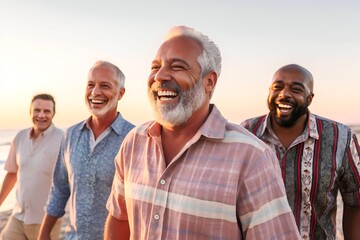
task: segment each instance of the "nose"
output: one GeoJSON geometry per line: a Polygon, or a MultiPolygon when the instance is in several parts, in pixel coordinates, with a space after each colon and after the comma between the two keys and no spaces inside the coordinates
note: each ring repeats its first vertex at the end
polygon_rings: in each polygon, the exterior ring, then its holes
{"type": "Polygon", "coordinates": [[[290,92],[288,88],[286,87],[285,87],[280,91],[279,96],[280,97],[289,97],[290,96],[290,92]]]}
{"type": "Polygon", "coordinates": [[[44,111],[40,111],[39,113],[39,117],[44,117],[45,115],[44,111]]]}
{"type": "Polygon", "coordinates": [[[99,86],[95,85],[92,90],[91,93],[93,96],[99,95],[100,94],[100,90],[99,86]]]}
{"type": "Polygon", "coordinates": [[[164,66],[163,66],[158,69],[158,70],[154,75],[154,80],[158,82],[167,81],[169,81],[171,78],[169,72],[168,72],[166,67],[164,66]]]}

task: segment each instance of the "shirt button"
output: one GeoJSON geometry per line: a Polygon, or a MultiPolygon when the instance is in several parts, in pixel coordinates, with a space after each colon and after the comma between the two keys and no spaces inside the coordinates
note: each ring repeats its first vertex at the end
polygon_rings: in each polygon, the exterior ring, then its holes
{"type": "Polygon", "coordinates": [[[159,220],[160,216],[157,214],[155,214],[154,217],[155,220],[159,220]]]}
{"type": "Polygon", "coordinates": [[[163,179],[161,179],[160,182],[161,185],[163,185],[167,182],[163,179]]]}

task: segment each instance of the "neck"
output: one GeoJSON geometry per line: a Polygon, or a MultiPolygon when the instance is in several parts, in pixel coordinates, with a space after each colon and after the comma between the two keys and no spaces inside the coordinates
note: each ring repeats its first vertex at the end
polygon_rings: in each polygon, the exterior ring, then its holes
{"type": "Polygon", "coordinates": [[[117,113],[116,111],[114,112],[106,114],[108,115],[102,116],[98,116],[92,115],[89,123],[94,135],[95,139],[109,127],[117,117],[117,113]]]}
{"type": "Polygon", "coordinates": [[[176,126],[170,124],[164,125],[162,127],[162,132],[168,133],[168,134],[176,136],[183,135],[194,135],[203,124],[206,120],[211,110],[209,105],[205,105],[193,113],[191,117],[184,124],[176,126]]]}
{"type": "Polygon", "coordinates": [[[30,137],[34,139],[38,138],[39,135],[47,129],[43,130],[36,128],[38,127],[33,127],[30,133],[30,137]]]}
{"type": "Polygon", "coordinates": [[[194,112],[193,114],[187,121],[184,125],[175,126],[163,125],[161,135],[164,154],[166,164],[168,165],[172,160],[181,150],[184,146],[196,133],[202,125],[206,120],[211,110],[209,105],[207,105],[194,112]]]}
{"type": "Polygon", "coordinates": [[[295,139],[302,134],[306,126],[307,120],[307,114],[304,114],[296,120],[296,121],[292,126],[286,127],[282,126],[277,123],[272,118],[271,121],[271,126],[273,131],[285,148],[288,149],[288,148],[295,139]]]}

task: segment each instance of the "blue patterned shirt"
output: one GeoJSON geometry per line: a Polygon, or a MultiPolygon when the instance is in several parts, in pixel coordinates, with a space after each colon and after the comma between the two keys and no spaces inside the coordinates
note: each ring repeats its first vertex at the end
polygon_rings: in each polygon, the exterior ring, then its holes
{"type": "Polygon", "coordinates": [[[67,231],[66,239],[103,239],[104,225],[108,212],[105,206],[110,193],[115,170],[114,159],[125,136],[134,126],[123,118],[119,112],[117,117],[110,127],[111,131],[97,144],[91,153],[90,144],[91,131],[87,126],[85,121],[79,123],[69,128],[66,132],[66,137],[61,147],[54,173],[53,182],[46,210],[48,215],[59,217],[64,215],[66,205],[69,199],[70,227],[67,231]]]}

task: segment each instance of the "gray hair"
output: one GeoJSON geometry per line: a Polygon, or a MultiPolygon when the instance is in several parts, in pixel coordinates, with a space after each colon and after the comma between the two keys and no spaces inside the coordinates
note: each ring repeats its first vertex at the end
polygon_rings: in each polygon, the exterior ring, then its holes
{"type": "Polygon", "coordinates": [[[121,70],[115,65],[109,62],[105,61],[97,61],[91,68],[89,71],[89,75],[91,73],[94,68],[103,66],[108,67],[109,67],[115,70],[117,78],[119,85],[119,89],[124,88],[125,86],[125,76],[121,70]]]}
{"type": "Polygon", "coordinates": [[[172,38],[180,36],[187,36],[193,38],[198,41],[201,45],[203,49],[202,53],[197,60],[202,70],[201,75],[203,77],[212,70],[219,76],[221,72],[221,62],[222,60],[220,51],[218,47],[209,37],[202,33],[197,31],[192,28],[185,26],[175,26],[170,29],[166,37],[166,40],[170,40],[172,38]]]}

